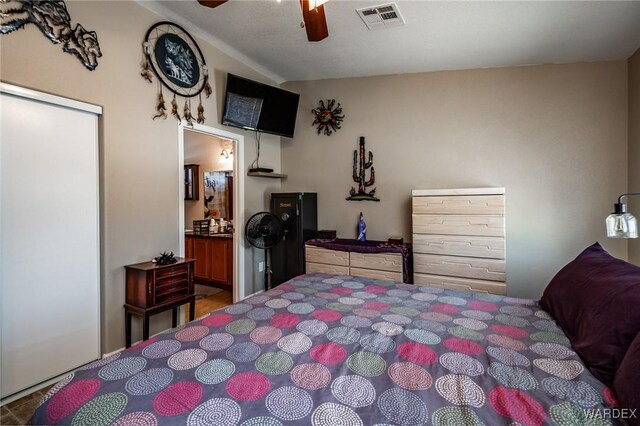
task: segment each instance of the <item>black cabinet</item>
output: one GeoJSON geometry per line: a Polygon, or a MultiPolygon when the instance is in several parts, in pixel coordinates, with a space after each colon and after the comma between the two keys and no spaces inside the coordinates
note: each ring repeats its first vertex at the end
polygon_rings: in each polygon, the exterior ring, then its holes
{"type": "Polygon", "coordinates": [[[199,165],[190,164],[184,166],[184,183],[185,187],[184,198],[186,200],[199,200],[199,165]]]}
{"type": "Polygon", "coordinates": [[[274,287],[298,275],[305,273],[304,244],[307,240],[315,238],[317,234],[317,193],[271,193],[271,212],[282,220],[284,227],[283,239],[271,249],[271,285],[274,287]]]}

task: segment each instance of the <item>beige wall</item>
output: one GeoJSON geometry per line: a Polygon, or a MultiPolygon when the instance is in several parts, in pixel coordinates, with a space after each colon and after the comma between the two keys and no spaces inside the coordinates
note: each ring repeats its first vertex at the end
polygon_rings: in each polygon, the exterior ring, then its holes
{"type": "MultiPolygon", "coordinates": [[[[628,129],[629,151],[629,179],[628,192],[640,192],[640,49],[628,60],[628,129]]],[[[640,240],[636,239],[629,239],[629,261],[640,266],[640,240]]],[[[629,199],[629,211],[640,219],[640,201],[639,197],[633,197],[629,199]]]]}
{"type": "Polygon", "coordinates": [[[290,176],[282,185],[283,191],[317,191],[320,229],[337,229],[339,237],[354,237],[359,211],[364,212],[369,239],[384,239],[397,234],[411,241],[411,215],[410,198],[412,189],[506,186],[507,254],[508,293],[513,296],[538,298],[554,273],[588,245],[598,240],[615,255],[626,258],[626,242],[606,238],[604,221],[616,196],[627,188],[627,66],[625,61],[582,64],[551,65],[286,83],[283,87],[302,94],[295,140],[282,142],[282,170],[290,176]],[[351,186],[352,156],[360,135],[366,136],[366,149],[373,152],[379,203],[344,201],[351,186]],[[329,137],[315,133],[310,112],[320,99],[334,98],[342,104],[346,116],[342,129],[329,137]]]}
{"type": "MultiPolygon", "coordinates": [[[[54,45],[33,25],[8,35],[0,36],[1,59],[0,77],[3,81],[103,106],[101,123],[102,273],[102,336],[103,352],[114,351],[124,345],[124,314],[122,306],[125,301],[124,265],[148,260],[163,250],[177,251],[182,234],[178,217],[179,199],[178,195],[179,175],[176,120],[169,118],[165,121],[152,121],[157,85],[145,82],[140,76],[141,44],[148,27],[162,19],[134,2],[93,1],[89,2],[69,1],[67,5],[73,25],[79,21],[87,30],[96,30],[103,55],[95,71],[90,72],[73,56],[63,52],[60,45],[54,45]]],[[[227,71],[268,83],[272,83],[256,72],[202,41],[198,40],[212,75],[213,97],[203,100],[207,125],[218,126],[227,71]]],[[[265,209],[269,193],[280,189],[280,181],[246,178],[245,211],[247,215],[265,209]]],[[[262,285],[262,274],[257,272],[257,261],[263,257],[262,252],[251,249],[242,241],[246,251],[246,293],[250,294],[262,285]]],[[[262,140],[261,161],[280,170],[279,138],[265,135],[262,140]]],[[[154,316],[151,322],[151,333],[165,329],[170,324],[169,313],[154,316]]],[[[245,134],[245,164],[250,164],[254,157],[254,139],[252,133],[236,131],[245,134]]],[[[134,324],[134,340],[141,337],[140,327],[134,324]]],[[[39,118],[33,117],[33,125],[37,125],[39,118]]]]}

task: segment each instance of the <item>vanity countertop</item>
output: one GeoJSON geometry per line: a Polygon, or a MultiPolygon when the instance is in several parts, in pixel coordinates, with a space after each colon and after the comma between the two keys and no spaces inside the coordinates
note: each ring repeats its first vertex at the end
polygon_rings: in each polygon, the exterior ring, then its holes
{"type": "Polygon", "coordinates": [[[214,238],[233,238],[233,233],[226,232],[224,233],[219,233],[211,232],[208,234],[194,234],[193,231],[185,231],[185,235],[188,236],[201,237],[205,238],[209,237],[214,238]]]}

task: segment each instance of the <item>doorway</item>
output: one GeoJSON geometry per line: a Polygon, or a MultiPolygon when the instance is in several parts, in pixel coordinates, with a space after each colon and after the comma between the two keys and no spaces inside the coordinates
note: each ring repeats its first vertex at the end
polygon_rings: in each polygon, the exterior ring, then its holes
{"type": "Polygon", "coordinates": [[[179,256],[196,258],[195,276],[196,290],[196,318],[215,309],[240,300],[244,294],[244,250],[242,249],[241,232],[244,221],[244,177],[241,171],[244,169],[243,136],[213,127],[200,125],[186,126],[181,124],[178,129],[179,197],[179,256]],[[194,219],[213,225],[212,218],[217,226],[210,226],[209,231],[198,230],[194,235],[194,219]],[[190,170],[193,180],[190,187],[184,179],[186,167],[190,170]],[[198,155],[208,155],[199,161],[198,155]],[[189,147],[190,143],[196,146],[195,150],[189,147]],[[233,226],[228,229],[230,220],[233,226]]]}

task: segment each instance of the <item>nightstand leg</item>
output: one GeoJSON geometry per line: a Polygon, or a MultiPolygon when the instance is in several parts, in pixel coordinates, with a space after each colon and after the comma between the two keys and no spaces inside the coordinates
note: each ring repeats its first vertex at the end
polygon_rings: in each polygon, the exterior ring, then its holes
{"type": "Polygon", "coordinates": [[[174,307],[172,310],[172,326],[173,328],[177,327],[177,319],[178,307],[174,307]]]}
{"type": "Polygon", "coordinates": [[[190,321],[193,321],[195,316],[195,297],[193,297],[190,301],[189,307],[190,307],[189,317],[190,321]]]}
{"type": "Polygon", "coordinates": [[[149,336],[149,316],[145,313],[143,316],[143,341],[144,341],[148,340],[149,336]]]}
{"type": "Polygon", "coordinates": [[[127,311],[125,313],[125,330],[126,344],[126,348],[129,348],[131,345],[131,313],[127,311]]]}

